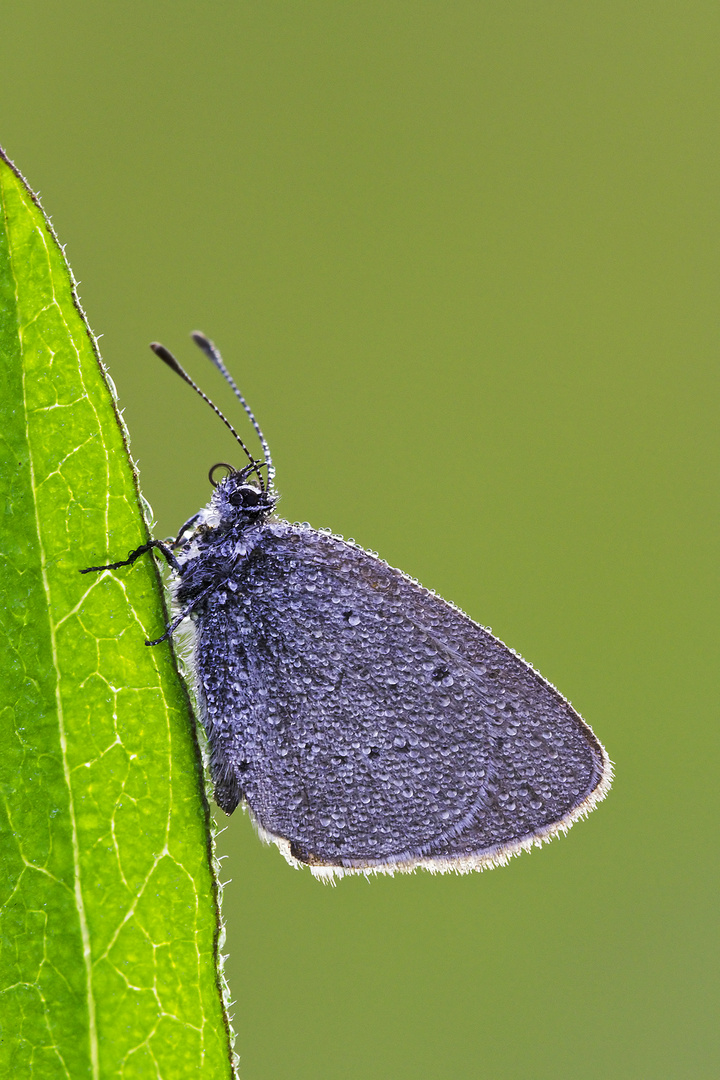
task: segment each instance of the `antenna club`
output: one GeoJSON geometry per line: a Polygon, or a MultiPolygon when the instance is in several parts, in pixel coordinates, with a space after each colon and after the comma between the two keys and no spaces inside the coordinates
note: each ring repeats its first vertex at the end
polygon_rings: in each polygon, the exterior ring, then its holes
{"type": "Polygon", "coordinates": [[[152,342],[150,345],[151,350],[161,359],[174,371],[182,377],[185,377],[185,374],[178,362],[169,350],[159,342],[152,342]]]}
{"type": "Polygon", "coordinates": [[[195,344],[204,350],[211,349],[212,345],[209,338],[202,332],[198,330],[191,332],[191,337],[195,344]]]}

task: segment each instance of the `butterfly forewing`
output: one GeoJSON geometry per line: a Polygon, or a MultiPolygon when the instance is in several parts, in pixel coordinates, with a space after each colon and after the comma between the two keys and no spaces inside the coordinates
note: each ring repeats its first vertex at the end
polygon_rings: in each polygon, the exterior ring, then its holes
{"type": "Polygon", "coordinates": [[[195,658],[199,695],[212,750],[211,766],[219,804],[230,813],[243,797],[261,828],[296,859],[319,866],[361,870],[426,865],[441,868],[483,865],[552,834],[590,808],[609,783],[609,762],[592,732],[568,703],[523,660],[456,609],[364,550],[312,528],[275,521],[265,524],[260,541],[196,615],[198,635],[195,658]]]}

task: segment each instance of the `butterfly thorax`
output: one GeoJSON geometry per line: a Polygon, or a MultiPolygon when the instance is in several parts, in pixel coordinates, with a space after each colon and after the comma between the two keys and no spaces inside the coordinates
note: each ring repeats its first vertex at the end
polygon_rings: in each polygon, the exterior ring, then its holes
{"type": "Polygon", "coordinates": [[[237,574],[241,565],[260,540],[268,517],[272,514],[277,498],[274,494],[247,483],[241,473],[232,473],[218,485],[207,507],[199,513],[192,530],[177,551],[177,558],[181,568],[174,592],[177,603],[186,604],[194,600],[203,592],[237,574]]]}

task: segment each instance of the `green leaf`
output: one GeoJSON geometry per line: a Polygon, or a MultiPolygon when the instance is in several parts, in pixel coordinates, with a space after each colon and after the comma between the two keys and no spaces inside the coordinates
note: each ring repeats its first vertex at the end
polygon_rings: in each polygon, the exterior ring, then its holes
{"type": "Polygon", "coordinates": [[[168,643],[148,649],[143,641],[160,635],[165,617],[160,581],[152,558],[143,558],[131,569],[84,576],[78,570],[120,558],[148,538],[115,401],[75,295],[70,270],[37,201],[4,156],[0,160],[0,322],[2,522],[0,526],[0,1004],[0,1076],[56,1078],[230,1077],[233,1071],[218,965],[219,919],[203,775],[189,703],[168,643]]]}

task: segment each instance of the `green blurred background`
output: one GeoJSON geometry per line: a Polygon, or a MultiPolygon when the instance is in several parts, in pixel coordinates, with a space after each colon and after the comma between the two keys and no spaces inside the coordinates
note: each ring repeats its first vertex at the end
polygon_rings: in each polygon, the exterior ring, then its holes
{"type": "Polygon", "coordinates": [[[5,0],[0,21],[0,142],[41,195],[79,280],[81,297],[118,389],[159,535],[171,533],[209,497],[208,465],[238,455],[219,422],[146,349],[153,338],[171,347],[235,417],[231,395],[186,338],[198,326],[216,339],[262,422],[274,450],[284,515],[352,536],[460,605],[532,661],[585,714],[617,764],[617,779],[609,800],[565,839],[482,876],[346,880],[330,890],[260,845],[240,812],[223,835],[229,963],[243,1080],[663,1078],[717,1077],[717,852],[716,501],[709,498],[718,463],[718,293],[720,285],[720,9],[716,3],[349,3],[5,0]]]}

